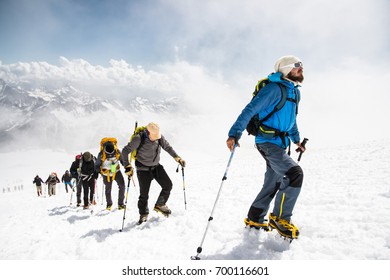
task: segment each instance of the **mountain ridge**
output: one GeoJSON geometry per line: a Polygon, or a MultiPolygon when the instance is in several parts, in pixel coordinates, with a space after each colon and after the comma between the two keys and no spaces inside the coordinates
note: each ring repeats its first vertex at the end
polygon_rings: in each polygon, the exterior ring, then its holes
{"type": "Polygon", "coordinates": [[[67,133],[77,133],[90,130],[95,137],[94,131],[111,125],[105,119],[109,119],[113,116],[128,116],[133,114],[152,113],[169,113],[177,110],[180,100],[177,96],[159,100],[151,100],[147,98],[138,96],[127,101],[109,97],[103,98],[77,88],[69,83],[60,86],[48,87],[36,87],[30,83],[8,83],[0,78],[0,106],[1,110],[0,131],[0,150],[7,149],[15,140],[19,144],[18,139],[27,139],[35,145],[48,147],[53,145],[53,139],[57,139],[55,145],[61,144],[69,147],[67,133]],[[42,137],[43,133],[47,137],[42,137]]]}

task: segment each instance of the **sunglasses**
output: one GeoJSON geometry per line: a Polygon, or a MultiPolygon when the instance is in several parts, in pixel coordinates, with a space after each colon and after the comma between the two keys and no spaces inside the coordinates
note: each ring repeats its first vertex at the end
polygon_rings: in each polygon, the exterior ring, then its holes
{"type": "Polygon", "coordinates": [[[290,64],[280,67],[280,69],[290,67],[294,68],[298,68],[303,67],[303,63],[301,62],[295,62],[297,63],[290,64]]]}

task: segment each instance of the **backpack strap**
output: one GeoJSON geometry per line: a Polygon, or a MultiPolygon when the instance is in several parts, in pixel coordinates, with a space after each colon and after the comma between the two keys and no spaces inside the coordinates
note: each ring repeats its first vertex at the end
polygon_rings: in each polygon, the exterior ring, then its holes
{"type": "MultiPolygon", "coordinates": [[[[145,142],[146,136],[146,130],[144,130],[139,133],[141,141],[140,142],[139,146],[132,152],[132,153],[134,157],[137,152],[138,154],[138,150],[142,147],[145,142]]],[[[140,165],[140,163],[137,159],[135,156],[135,161],[136,167],[139,162],[140,165]]]]}
{"type": "Polygon", "coordinates": [[[300,92],[296,89],[298,88],[294,88],[295,99],[289,98],[286,99],[292,102],[296,103],[296,114],[298,114],[298,107],[300,100],[300,92]]]}
{"type": "MultiPolygon", "coordinates": [[[[146,131],[143,131],[140,136],[141,137],[141,141],[140,144],[136,150],[138,151],[142,146],[145,142],[146,136],[147,138],[146,131]]],[[[161,142],[160,140],[162,139],[158,139],[158,144],[156,150],[156,154],[154,158],[153,157],[153,162],[155,161],[159,153],[159,150],[161,146],[161,142]]],[[[143,166],[142,162],[141,164],[136,158],[136,167],[138,163],[138,166],[143,166]]]]}
{"type": "Polygon", "coordinates": [[[294,89],[295,97],[295,99],[287,97],[287,92],[285,86],[282,85],[278,83],[278,85],[281,91],[282,96],[281,99],[271,112],[261,120],[259,120],[259,133],[263,135],[267,135],[273,137],[280,137],[282,141],[283,145],[289,149],[288,153],[290,156],[290,148],[291,142],[288,138],[288,143],[286,143],[285,137],[288,136],[288,132],[286,132],[280,131],[274,128],[264,125],[263,123],[267,120],[275,113],[278,111],[285,105],[286,101],[288,101],[296,103],[297,108],[296,113],[298,112],[299,94],[298,96],[296,89],[294,89]]]}
{"type": "Polygon", "coordinates": [[[281,99],[271,112],[261,120],[260,119],[260,123],[264,123],[267,120],[275,113],[281,109],[284,105],[286,101],[286,100],[290,100],[292,98],[287,98],[287,95],[286,88],[278,83],[277,84],[281,91],[282,96],[281,99]]]}

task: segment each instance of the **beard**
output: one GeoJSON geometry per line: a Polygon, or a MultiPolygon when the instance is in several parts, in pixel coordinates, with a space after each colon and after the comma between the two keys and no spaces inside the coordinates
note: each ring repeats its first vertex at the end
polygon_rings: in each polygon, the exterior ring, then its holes
{"type": "Polygon", "coordinates": [[[293,81],[297,82],[302,83],[304,79],[303,72],[301,69],[297,74],[292,74],[292,72],[288,73],[287,78],[293,81]]]}

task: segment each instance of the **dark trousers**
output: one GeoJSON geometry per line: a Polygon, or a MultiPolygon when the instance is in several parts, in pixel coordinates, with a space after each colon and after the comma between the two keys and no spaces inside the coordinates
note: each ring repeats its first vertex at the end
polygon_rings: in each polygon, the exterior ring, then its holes
{"type": "Polygon", "coordinates": [[[88,181],[82,181],[82,185],[84,194],[83,198],[84,200],[84,206],[88,206],[90,201],[92,204],[94,195],[95,187],[95,179],[91,179],[88,181]]]}
{"type": "Polygon", "coordinates": [[[72,184],[69,180],[69,182],[64,182],[64,184],[67,194],[68,192],[68,184],[72,190],[73,187],[72,184]]]}
{"type": "Polygon", "coordinates": [[[76,192],[77,204],[81,204],[81,197],[82,187],[82,183],[77,177],[76,182],[76,192]]]}
{"type": "MultiPolygon", "coordinates": [[[[115,175],[115,180],[119,188],[118,199],[118,205],[124,205],[125,189],[125,184],[124,179],[122,174],[119,170],[115,175]]],[[[107,206],[111,206],[113,204],[112,199],[111,193],[113,180],[112,181],[112,177],[110,178],[110,182],[108,182],[107,176],[103,176],[103,180],[105,187],[105,191],[107,206]]]]}
{"type": "Polygon", "coordinates": [[[155,179],[162,189],[156,202],[156,205],[164,205],[168,201],[172,187],[172,183],[168,175],[162,165],[158,165],[147,170],[137,170],[137,175],[139,183],[140,189],[140,194],[139,198],[138,203],[139,214],[143,215],[149,213],[148,204],[149,192],[152,180],[155,179]]]}

